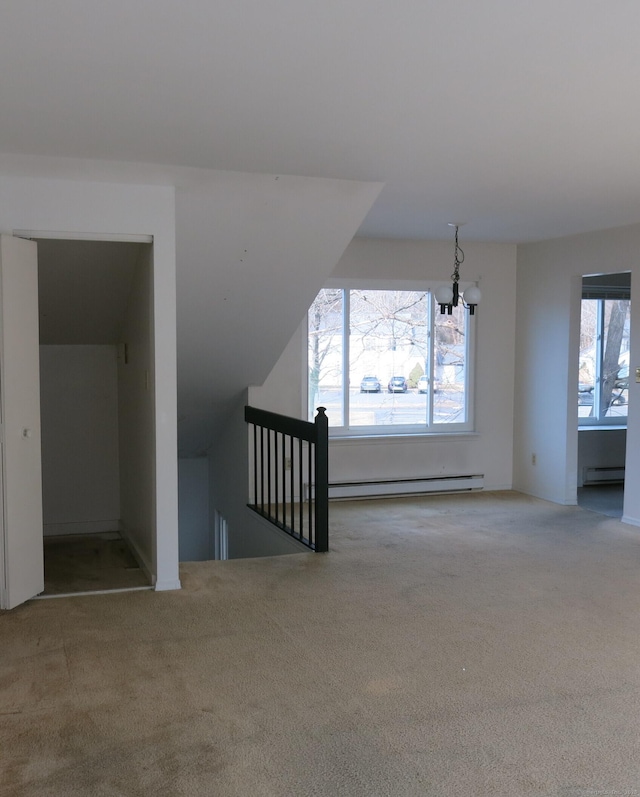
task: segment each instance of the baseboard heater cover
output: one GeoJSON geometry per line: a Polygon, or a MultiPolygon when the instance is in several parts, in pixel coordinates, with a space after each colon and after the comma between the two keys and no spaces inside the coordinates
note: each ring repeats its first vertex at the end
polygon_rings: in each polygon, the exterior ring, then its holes
{"type": "Polygon", "coordinates": [[[617,467],[585,467],[583,473],[583,486],[598,484],[619,482],[624,482],[625,478],[625,466],[619,466],[617,467]]]}
{"type": "Polygon", "coordinates": [[[484,475],[475,474],[471,475],[443,476],[420,478],[363,481],[355,482],[334,482],[329,484],[329,499],[338,499],[428,494],[429,493],[449,493],[479,490],[484,488],[484,475]]]}

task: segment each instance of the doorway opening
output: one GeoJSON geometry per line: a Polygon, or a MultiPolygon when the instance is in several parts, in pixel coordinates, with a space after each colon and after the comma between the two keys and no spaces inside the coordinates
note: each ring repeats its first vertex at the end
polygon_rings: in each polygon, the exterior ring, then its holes
{"type": "Polygon", "coordinates": [[[630,362],[631,309],[630,304],[631,274],[625,272],[584,276],[582,282],[582,288],[578,388],[578,468],[577,481],[578,505],[601,514],[619,518],[623,515],[630,362]]]}
{"type": "Polygon", "coordinates": [[[228,525],[227,521],[221,513],[216,510],[214,514],[214,559],[219,560],[226,560],[229,558],[228,551],[228,525]]]}
{"type": "Polygon", "coordinates": [[[40,412],[41,418],[45,596],[151,586],[155,540],[150,508],[155,489],[153,467],[155,444],[153,408],[153,342],[151,329],[152,243],[68,239],[38,239],[38,283],[40,362],[40,412]]]}

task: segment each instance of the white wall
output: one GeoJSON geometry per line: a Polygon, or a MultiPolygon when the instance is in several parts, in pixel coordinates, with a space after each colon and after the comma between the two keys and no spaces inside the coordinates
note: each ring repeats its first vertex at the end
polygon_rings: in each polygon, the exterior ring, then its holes
{"type": "MultiPolygon", "coordinates": [[[[465,262],[461,270],[463,280],[478,281],[484,296],[477,312],[477,337],[475,382],[476,406],[474,435],[385,439],[363,439],[332,440],[330,444],[330,481],[340,481],[440,475],[485,474],[485,489],[509,489],[512,482],[513,410],[513,378],[515,327],[516,247],[511,245],[463,243],[465,262]]],[[[422,279],[447,282],[453,267],[453,246],[447,242],[428,242],[373,239],[353,239],[333,273],[331,278],[391,280],[414,280],[418,288],[422,279]]],[[[250,401],[254,406],[304,418],[305,341],[306,327],[304,323],[298,330],[264,384],[250,389],[250,401]]]]}
{"type": "Polygon", "coordinates": [[[181,181],[176,192],[177,244],[181,267],[178,288],[180,457],[197,456],[207,450],[239,393],[250,384],[264,380],[317,293],[349,243],[381,190],[382,185],[294,176],[201,171],[187,186],[181,181]]]}
{"type": "Polygon", "coordinates": [[[118,361],[119,438],[120,462],[121,523],[123,535],[128,539],[148,573],[153,574],[156,555],[155,530],[155,437],[153,343],[152,339],[153,323],[152,292],[153,270],[151,247],[146,247],[133,279],[122,331],[122,343],[126,349],[118,361]]]}
{"type": "Polygon", "coordinates": [[[581,275],[562,274],[555,259],[539,257],[531,248],[521,247],[518,258],[518,282],[514,462],[514,487],[524,492],[562,504],[576,504],[578,346],[571,352],[572,305],[581,301],[581,275]],[[572,397],[573,420],[569,423],[568,412],[570,392],[572,397]],[[571,467],[573,479],[566,479],[570,456],[574,460],[571,467]],[[573,445],[568,441],[573,432],[573,445]]]}
{"type": "Polygon", "coordinates": [[[117,350],[115,345],[47,345],[40,347],[40,384],[42,440],[43,513],[45,534],[75,534],[119,529],[120,511],[118,440],[117,350]]]}
{"type": "Polygon", "coordinates": [[[178,464],[179,484],[179,543],[180,561],[201,561],[215,558],[209,518],[209,463],[206,457],[199,458],[180,459],[178,464]]]}
{"type": "Polygon", "coordinates": [[[154,307],[155,358],[155,403],[154,410],[156,441],[155,463],[157,484],[154,512],[156,520],[157,544],[153,566],[157,589],[179,588],[177,511],[176,346],[175,280],[175,193],[173,187],[154,185],[132,185],[90,181],[0,176],[0,231],[10,233],[21,230],[41,231],[47,233],[91,236],[105,239],[144,235],[153,237],[154,267],[153,301],[154,307]]]}
{"type": "MultiPolygon", "coordinates": [[[[519,490],[560,503],[576,503],[578,458],[577,391],[581,280],[583,275],[631,270],[631,375],[640,361],[640,225],[631,226],[522,246],[518,250],[518,275],[515,439],[514,444],[514,486],[519,490]],[[532,453],[536,453],[536,465],[532,463],[532,453]]],[[[640,427],[638,387],[631,376],[626,454],[626,484],[634,485],[640,477],[640,427]]],[[[640,525],[640,491],[625,489],[624,520],[640,525]]]]}

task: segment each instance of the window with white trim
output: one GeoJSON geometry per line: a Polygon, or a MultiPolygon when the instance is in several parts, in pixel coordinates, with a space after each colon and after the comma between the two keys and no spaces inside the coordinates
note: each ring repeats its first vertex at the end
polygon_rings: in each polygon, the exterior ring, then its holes
{"type": "Polygon", "coordinates": [[[629,274],[584,278],[581,314],[578,398],[579,425],[613,425],[626,426],[628,410],[630,321],[630,289],[629,274]]]}
{"type": "Polygon", "coordinates": [[[397,290],[360,287],[329,288],[320,291],[308,313],[308,398],[309,418],[313,417],[317,406],[326,406],[331,434],[422,434],[432,432],[468,431],[472,429],[471,360],[474,320],[461,304],[450,314],[439,314],[431,290],[397,290]]]}

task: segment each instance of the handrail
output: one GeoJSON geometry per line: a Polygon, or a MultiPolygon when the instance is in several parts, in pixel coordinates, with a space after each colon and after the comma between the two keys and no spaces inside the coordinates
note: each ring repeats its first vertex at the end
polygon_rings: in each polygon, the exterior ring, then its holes
{"type": "Polygon", "coordinates": [[[252,472],[252,500],[248,506],[277,527],[316,552],[328,552],[328,421],[325,407],[319,407],[313,423],[248,406],[245,406],[245,420],[253,429],[249,436],[253,463],[252,472]]]}

